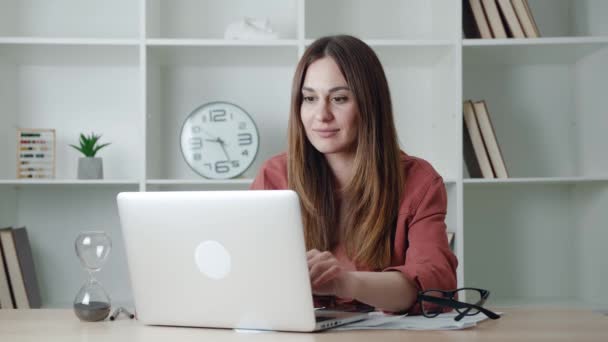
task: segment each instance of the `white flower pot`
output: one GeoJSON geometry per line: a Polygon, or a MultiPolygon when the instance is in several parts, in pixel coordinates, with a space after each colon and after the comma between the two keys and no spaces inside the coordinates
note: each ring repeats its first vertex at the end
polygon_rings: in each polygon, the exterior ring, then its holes
{"type": "Polygon", "coordinates": [[[102,158],[92,157],[80,157],[78,164],[78,179],[103,179],[103,169],[102,158]]]}

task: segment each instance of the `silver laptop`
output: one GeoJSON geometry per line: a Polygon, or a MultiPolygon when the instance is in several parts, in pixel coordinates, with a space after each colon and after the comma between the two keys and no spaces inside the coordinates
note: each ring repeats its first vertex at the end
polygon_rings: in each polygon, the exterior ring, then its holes
{"type": "Polygon", "coordinates": [[[363,313],[315,310],[313,306],[298,195],[290,190],[272,191],[126,192],[118,194],[117,199],[138,320],[145,324],[158,325],[297,331],[312,331],[324,329],[364,319],[367,315],[363,313]]]}

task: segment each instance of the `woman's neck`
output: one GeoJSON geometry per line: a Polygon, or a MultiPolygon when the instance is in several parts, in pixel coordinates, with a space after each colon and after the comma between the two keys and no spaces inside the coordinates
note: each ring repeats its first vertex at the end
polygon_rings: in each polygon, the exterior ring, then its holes
{"type": "Polygon", "coordinates": [[[354,153],[334,153],[332,154],[326,154],[325,157],[330,168],[335,178],[338,191],[344,189],[351,179],[353,174],[353,169],[352,167],[354,159],[354,153]]]}

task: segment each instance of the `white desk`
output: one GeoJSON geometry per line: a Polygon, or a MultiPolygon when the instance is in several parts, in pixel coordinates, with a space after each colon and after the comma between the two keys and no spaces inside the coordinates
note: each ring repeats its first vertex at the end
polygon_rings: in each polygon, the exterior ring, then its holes
{"type": "Polygon", "coordinates": [[[127,341],[131,342],[140,341],[152,342],[211,341],[274,341],[289,342],[346,341],[401,342],[410,340],[418,342],[433,341],[565,341],[572,342],[597,341],[608,342],[608,316],[589,311],[568,309],[498,309],[506,314],[497,321],[483,321],[476,328],[459,331],[360,331],[305,333],[264,332],[260,333],[244,333],[220,329],[211,329],[144,326],[135,320],[130,320],[121,315],[118,320],[93,323],[81,323],[70,310],[44,310],[0,310],[0,342],[49,341],[85,341],[90,342],[101,341],[116,342],[127,341]]]}

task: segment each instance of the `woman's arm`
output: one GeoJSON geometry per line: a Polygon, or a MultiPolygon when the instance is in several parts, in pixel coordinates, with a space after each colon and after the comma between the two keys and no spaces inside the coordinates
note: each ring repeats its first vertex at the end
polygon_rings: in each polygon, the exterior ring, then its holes
{"type": "Polygon", "coordinates": [[[398,272],[379,272],[345,271],[332,253],[312,250],[308,252],[308,262],[313,292],[319,295],[334,295],[341,298],[355,299],[359,301],[386,311],[397,312],[408,310],[415,303],[417,296],[417,289],[414,283],[398,272]]]}
{"type": "Polygon", "coordinates": [[[346,272],[344,278],[345,280],[343,285],[338,285],[337,294],[340,297],[353,298],[361,302],[368,304],[385,311],[396,312],[408,311],[416,301],[418,291],[415,285],[399,272],[365,272],[355,271],[353,272],[346,272]]]}
{"type": "Polygon", "coordinates": [[[408,224],[402,222],[398,224],[397,240],[407,240],[407,245],[395,245],[395,250],[404,249],[403,264],[394,265],[383,270],[385,272],[349,272],[343,269],[333,255],[329,252],[309,251],[308,256],[310,275],[314,293],[333,295],[344,298],[351,298],[387,311],[397,312],[406,310],[411,313],[418,313],[421,309],[415,304],[418,291],[432,288],[448,290],[456,287],[456,273],[457,261],[447,242],[445,219],[447,204],[446,192],[441,178],[437,176],[425,189],[408,224]]]}

